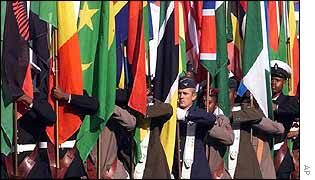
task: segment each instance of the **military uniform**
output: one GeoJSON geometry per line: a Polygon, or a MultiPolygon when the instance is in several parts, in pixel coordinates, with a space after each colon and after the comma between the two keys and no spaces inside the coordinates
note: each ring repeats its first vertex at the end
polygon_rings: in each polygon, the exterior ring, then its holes
{"type": "MultiPolygon", "coordinates": [[[[17,121],[18,123],[17,135],[18,137],[17,141],[18,147],[18,163],[20,166],[23,160],[27,157],[31,156],[33,149],[35,154],[32,156],[30,161],[23,162],[26,166],[19,168],[20,173],[18,175],[23,178],[51,178],[51,174],[49,168],[49,163],[47,153],[47,143],[46,146],[43,142],[46,134],[45,130],[46,126],[50,126],[54,124],[56,120],[56,115],[52,108],[49,104],[47,100],[39,93],[34,94],[33,104],[32,108],[28,111],[17,121]],[[30,163],[35,163],[31,166],[30,163]],[[34,150],[35,146],[38,148],[34,150]]],[[[13,166],[12,159],[10,160],[11,153],[6,160],[6,168],[10,178],[13,174],[13,166]]]]}
{"type": "MultiPolygon", "coordinates": [[[[287,146],[287,137],[290,130],[295,119],[299,117],[299,105],[298,98],[294,96],[287,96],[277,90],[273,94],[273,103],[278,107],[274,111],[274,117],[276,121],[282,123],[285,129],[283,135],[276,138],[274,148],[275,152],[275,156],[274,161],[276,172],[277,178],[283,179],[289,179],[290,175],[294,168],[293,165],[293,160],[290,154],[289,150],[287,146]]],[[[291,73],[291,69],[289,65],[284,62],[277,60],[272,60],[271,63],[271,73],[272,79],[280,79],[285,80],[289,78],[291,73]]]]}
{"type": "MultiPolygon", "coordinates": [[[[179,121],[180,141],[180,157],[181,167],[187,168],[191,168],[191,172],[190,177],[192,179],[203,179],[210,178],[211,174],[206,155],[205,148],[204,139],[208,132],[208,130],[212,128],[215,122],[216,118],[213,114],[207,112],[202,109],[194,107],[191,107],[188,111],[187,117],[186,117],[185,121],[179,121]],[[192,164],[188,164],[185,160],[184,156],[186,136],[194,136],[194,146],[188,148],[193,148],[194,150],[193,156],[193,160],[192,164]],[[187,132],[187,126],[195,126],[195,132],[187,132]],[[193,135],[189,133],[195,134],[193,135]]],[[[176,154],[174,158],[173,169],[173,175],[178,179],[178,159],[176,154]]],[[[183,168],[181,172],[183,174],[183,168]]]]}
{"type": "MultiPolygon", "coordinates": [[[[95,97],[91,96],[87,96],[89,95],[84,91],[84,95],[71,95],[71,100],[69,105],[73,108],[74,108],[74,112],[76,112],[80,117],[83,122],[85,115],[92,115],[96,113],[98,109],[99,105],[98,101],[95,97]]],[[[78,178],[86,176],[86,174],[84,166],[81,158],[77,149],[76,148],[75,157],[69,167],[64,177],[67,178],[80,177],[78,178]]],[[[78,129],[67,141],[75,141],[79,131],[78,129]]],[[[66,152],[70,147],[62,149],[61,149],[60,153],[62,158],[66,152]]]]}
{"type": "Polygon", "coordinates": [[[286,96],[281,93],[277,98],[273,100],[275,104],[279,105],[278,106],[278,110],[274,111],[274,116],[275,120],[283,124],[285,130],[282,136],[275,139],[275,143],[274,147],[275,153],[275,164],[277,171],[277,178],[290,178],[290,174],[293,170],[293,160],[290,154],[288,147],[282,147],[282,149],[281,148],[285,143],[288,134],[294,121],[295,117],[299,116],[299,105],[296,97],[290,96],[286,96]],[[286,152],[284,156],[285,157],[280,157],[281,152],[283,152],[282,150],[287,151],[286,152]],[[279,154],[277,153],[280,152],[279,154]]]}
{"type": "Polygon", "coordinates": [[[251,130],[252,124],[260,121],[262,117],[261,113],[258,113],[256,109],[252,108],[248,108],[240,110],[236,111],[232,111],[232,127],[234,131],[234,137],[235,137],[233,145],[229,147],[229,161],[228,168],[229,172],[233,178],[238,179],[262,179],[262,175],[260,170],[259,163],[257,159],[255,150],[251,144],[251,130]]]}
{"type": "Polygon", "coordinates": [[[145,167],[143,174],[143,179],[169,179],[171,178],[169,169],[164,149],[161,143],[160,138],[160,134],[163,126],[165,122],[167,122],[172,115],[173,111],[171,104],[161,102],[157,100],[155,100],[154,104],[147,106],[147,116],[150,120],[150,134],[145,167]]]}
{"type": "Polygon", "coordinates": [[[233,144],[234,136],[234,134],[231,126],[230,121],[226,116],[222,115],[218,115],[215,123],[213,127],[209,131],[209,138],[207,142],[207,145],[209,149],[208,158],[209,167],[210,167],[212,174],[212,178],[232,179],[231,178],[231,177],[227,170],[224,167],[224,162],[223,158],[227,148],[229,145],[233,144]]]}
{"type": "MultiPolygon", "coordinates": [[[[101,136],[101,155],[100,164],[101,178],[125,179],[130,176],[127,170],[130,170],[130,140],[130,133],[134,128],[136,124],[136,118],[127,111],[116,105],[115,104],[114,112],[112,116],[109,120],[106,126],[102,131],[101,136]],[[129,165],[129,169],[124,167],[129,165]]],[[[97,144],[95,145],[92,150],[89,157],[93,164],[93,169],[92,173],[96,173],[97,144]]],[[[89,174],[89,178],[96,178],[96,174],[89,174]]]]}

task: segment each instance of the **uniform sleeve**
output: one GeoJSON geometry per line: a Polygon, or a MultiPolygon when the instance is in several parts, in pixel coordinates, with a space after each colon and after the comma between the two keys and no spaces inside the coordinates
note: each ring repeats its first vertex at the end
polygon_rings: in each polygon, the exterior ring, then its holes
{"type": "Polygon", "coordinates": [[[191,121],[193,122],[202,124],[208,126],[213,126],[216,120],[216,116],[211,113],[207,113],[205,110],[198,108],[192,108],[194,109],[189,109],[189,111],[186,119],[188,120],[186,121],[191,121]]]}
{"type": "Polygon", "coordinates": [[[53,125],[56,121],[56,114],[53,110],[51,106],[48,102],[47,100],[38,100],[34,99],[33,102],[33,106],[31,110],[30,114],[33,118],[37,118],[41,119],[45,126],[46,125],[50,126],[53,125]]]}
{"type": "Polygon", "coordinates": [[[151,120],[151,127],[159,126],[164,124],[167,120],[168,121],[173,114],[173,109],[171,105],[170,104],[157,101],[155,101],[155,103],[153,105],[149,106],[147,106],[147,114],[146,118],[150,118],[151,120]]]}
{"type": "Polygon", "coordinates": [[[136,124],[136,118],[127,111],[116,105],[115,104],[114,112],[112,118],[113,120],[117,120],[118,123],[124,127],[128,128],[127,129],[127,130],[131,130],[135,128],[136,124]]]}
{"type": "Polygon", "coordinates": [[[264,117],[263,113],[259,111],[254,108],[246,108],[248,109],[243,109],[239,111],[232,112],[233,123],[255,123],[259,122],[262,118],[263,117],[264,117]]]}
{"type": "Polygon", "coordinates": [[[257,124],[253,124],[253,128],[254,127],[268,134],[272,134],[279,135],[284,133],[284,128],[283,124],[275,121],[272,121],[271,119],[263,117],[261,121],[257,124]]]}
{"type": "Polygon", "coordinates": [[[212,138],[225,145],[232,145],[234,140],[234,134],[229,120],[226,116],[220,115],[219,115],[213,127],[209,131],[209,136],[212,138]]]}
{"type": "Polygon", "coordinates": [[[280,104],[278,104],[278,109],[275,113],[282,116],[290,116],[299,117],[299,111],[300,113],[298,100],[297,98],[292,96],[288,96],[285,102],[280,104]]]}
{"type": "Polygon", "coordinates": [[[97,99],[98,98],[92,97],[94,96],[82,95],[76,95],[72,94],[71,97],[70,105],[78,109],[79,113],[82,114],[87,115],[87,114],[91,115],[96,114],[97,111],[99,107],[99,103],[97,99]]]}

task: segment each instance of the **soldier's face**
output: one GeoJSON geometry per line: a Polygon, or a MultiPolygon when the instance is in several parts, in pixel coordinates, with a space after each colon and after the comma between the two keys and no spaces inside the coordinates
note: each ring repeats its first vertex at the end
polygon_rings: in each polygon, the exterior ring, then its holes
{"type": "MultiPolygon", "coordinates": [[[[217,104],[217,97],[215,96],[209,96],[208,99],[208,104],[209,112],[212,112],[213,113],[216,108],[217,104]]],[[[206,97],[207,96],[204,96],[204,100],[205,104],[205,106],[207,101],[206,97]]]]}
{"type": "Polygon", "coordinates": [[[276,94],[282,91],[284,84],[286,80],[282,78],[278,77],[272,77],[271,80],[272,93],[275,94],[276,94]]]}
{"type": "Polygon", "coordinates": [[[187,88],[183,89],[179,89],[178,91],[178,94],[179,98],[178,105],[180,108],[184,109],[191,106],[193,102],[196,98],[196,94],[194,92],[194,88],[187,88]]]}

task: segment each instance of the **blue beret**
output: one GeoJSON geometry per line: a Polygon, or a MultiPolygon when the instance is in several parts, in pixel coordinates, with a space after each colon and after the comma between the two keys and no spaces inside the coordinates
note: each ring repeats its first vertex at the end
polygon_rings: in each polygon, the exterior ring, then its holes
{"type": "Polygon", "coordinates": [[[181,77],[179,80],[179,89],[194,88],[196,87],[194,80],[191,78],[187,77],[183,76],[185,77],[181,77]]]}

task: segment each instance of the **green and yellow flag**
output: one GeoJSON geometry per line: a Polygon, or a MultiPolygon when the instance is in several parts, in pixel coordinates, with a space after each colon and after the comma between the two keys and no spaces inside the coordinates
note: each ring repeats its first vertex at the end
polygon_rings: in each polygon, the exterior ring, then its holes
{"type": "Polygon", "coordinates": [[[84,89],[87,90],[88,94],[96,97],[99,101],[99,108],[96,115],[86,117],[81,126],[77,139],[77,145],[81,158],[85,161],[88,155],[96,143],[99,136],[113,112],[115,103],[116,81],[116,49],[115,26],[115,21],[113,3],[112,1],[97,2],[95,1],[82,1],[80,5],[80,9],[78,25],[82,68],[84,89]]]}

